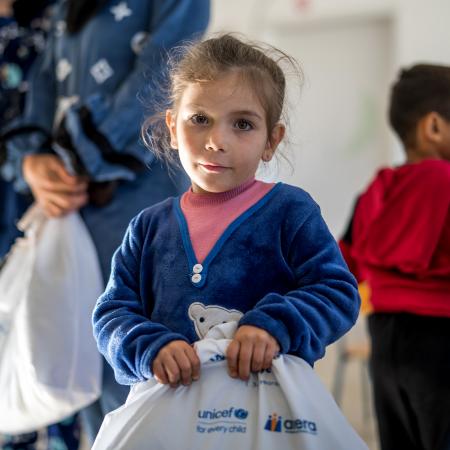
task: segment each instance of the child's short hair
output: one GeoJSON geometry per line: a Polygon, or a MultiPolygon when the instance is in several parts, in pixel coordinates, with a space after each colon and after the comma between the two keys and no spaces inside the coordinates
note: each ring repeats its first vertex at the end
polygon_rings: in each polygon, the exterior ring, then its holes
{"type": "Polygon", "coordinates": [[[415,146],[415,132],[418,121],[424,116],[431,112],[435,112],[441,115],[445,119],[450,121],[450,67],[446,66],[426,64],[419,64],[406,69],[401,70],[398,79],[393,85],[391,91],[389,115],[390,124],[406,148],[415,146]]]}
{"type": "Polygon", "coordinates": [[[158,157],[171,161],[173,153],[170,149],[168,134],[165,124],[161,126],[166,109],[172,109],[176,111],[184,91],[190,83],[202,83],[216,80],[230,71],[236,71],[253,90],[264,109],[266,114],[266,122],[269,133],[282,116],[285,96],[286,84],[285,75],[279,63],[288,62],[297,74],[301,74],[301,70],[295,60],[283,52],[271,46],[243,41],[232,34],[225,34],[196,43],[192,43],[176,48],[169,57],[168,71],[169,85],[166,95],[166,103],[163,108],[159,107],[159,112],[147,119],[142,127],[142,136],[146,144],[158,157]]]}

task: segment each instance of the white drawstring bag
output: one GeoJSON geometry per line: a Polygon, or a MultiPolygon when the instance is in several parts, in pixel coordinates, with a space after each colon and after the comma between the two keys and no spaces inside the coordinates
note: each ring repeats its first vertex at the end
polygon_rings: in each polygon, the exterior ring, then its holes
{"type": "Polygon", "coordinates": [[[200,380],[187,387],[183,385],[175,389],[152,380],[134,385],[125,404],[106,416],[92,450],[212,450],[281,450],[299,449],[304,450],[354,450],[367,449],[366,445],[351,427],[313,370],[305,361],[290,355],[281,356],[274,360],[272,368],[251,376],[248,382],[230,378],[226,368],[225,351],[236,328],[236,322],[219,325],[212,329],[204,339],[194,344],[202,364],[200,380]]]}
{"type": "Polygon", "coordinates": [[[72,213],[62,218],[48,219],[37,205],[33,205],[19,222],[19,228],[25,232],[25,238],[19,238],[13,246],[0,273],[0,433],[14,434],[32,431],[62,420],[98,398],[101,385],[101,362],[92,333],[91,316],[94,305],[103,288],[102,278],[96,252],[87,229],[77,213],[72,213]]]}

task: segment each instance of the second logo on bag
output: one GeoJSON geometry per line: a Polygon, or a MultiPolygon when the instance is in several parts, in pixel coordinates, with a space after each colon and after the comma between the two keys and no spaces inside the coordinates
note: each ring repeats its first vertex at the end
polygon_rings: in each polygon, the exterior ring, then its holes
{"type": "Polygon", "coordinates": [[[315,422],[303,419],[287,419],[283,420],[283,417],[275,412],[269,415],[264,427],[265,430],[273,432],[300,433],[306,433],[316,435],[317,433],[317,427],[315,422]]]}

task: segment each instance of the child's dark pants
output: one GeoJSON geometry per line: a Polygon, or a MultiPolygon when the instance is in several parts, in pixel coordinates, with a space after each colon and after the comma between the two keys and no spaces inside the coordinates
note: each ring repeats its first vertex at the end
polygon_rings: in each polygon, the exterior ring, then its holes
{"type": "Polygon", "coordinates": [[[369,330],[372,341],[372,353],[370,362],[375,404],[382,450],[450,450],[450,318],[443,318],[405,314],[375,313],[369,317],[369,330]]]}

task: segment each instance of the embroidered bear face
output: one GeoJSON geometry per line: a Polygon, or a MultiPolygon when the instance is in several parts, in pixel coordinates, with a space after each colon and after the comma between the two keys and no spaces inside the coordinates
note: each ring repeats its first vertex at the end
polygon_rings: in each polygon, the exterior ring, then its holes
{"type": "Polygon", "coordinates": [[[220,306],[213,305],[211,306],[206,306],[200,302],[196,302],[191,304],[188,310],[189,317],[194,323],[195,329],[197,334],[200,339],[203,339],[209,330],[218,324],[235,321],[237,322],[244,315],[239,311],[233,309],[229,310],[220,306]]]}

